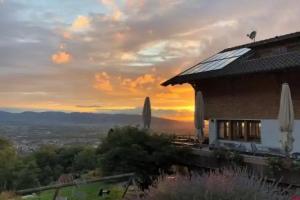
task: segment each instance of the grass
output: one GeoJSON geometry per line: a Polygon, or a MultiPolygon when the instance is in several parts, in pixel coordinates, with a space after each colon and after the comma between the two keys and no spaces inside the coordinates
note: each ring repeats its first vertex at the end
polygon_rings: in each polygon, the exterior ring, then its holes
{"type": "MultiPolygon", "coordinates": [[[[111,185],[102,183],[91,183],[93,184],[81,185],[78,187],[73,186],[60,189],[59,194],[58,196],[67,197],[68,197],[68,200],[79,200],[83,199],[90,200],[117,200],[121,199],[122,193],[123,195],[124,190],[121,185],[122,184],[115,184],[111,185]],[[105,197],[99,197],[98,194],[100,188],[107,189],[111,191],[109,195],[105,197]]],[[[27,200],[52,200],[55,190],[49,190],[41,193],[36,197],[32,198],[28,198],[27,200]]]]}

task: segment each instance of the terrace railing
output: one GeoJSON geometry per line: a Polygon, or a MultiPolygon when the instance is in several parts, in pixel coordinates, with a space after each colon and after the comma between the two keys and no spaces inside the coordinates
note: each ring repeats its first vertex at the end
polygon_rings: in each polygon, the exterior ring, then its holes
{"type": "Polygon", "coordinates": [[[59,190],[64,187],[77,186],[83,184],[87,184],[99,182],[108,182],[112,183],[113,182],[117,182],[128,181],[128,183],[124,193],[123,196],[125,196],[129,185],[132,180],[133,180],[134,174],[135,173],[128,173],[124,174],[116,175],[112,176],[108,176],[95,179],[86,180],[82,181],[73,181],[69,183],[65,183],[52,185],[35,188],[26,189],[17,191],[16,192],[17,195],[26,195],[36,193],[40,193],[40,192],[54,189],[55,191],[53,199],[55,200],[59,190]]]}

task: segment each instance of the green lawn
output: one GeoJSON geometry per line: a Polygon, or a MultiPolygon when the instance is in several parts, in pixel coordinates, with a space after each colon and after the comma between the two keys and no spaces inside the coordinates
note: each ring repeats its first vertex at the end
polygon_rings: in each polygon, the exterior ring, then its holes
{"type": "MultiPolygon", "coordinates": [[[[115,184],[111,185],[100,183],[91,183],[93,184],[81,185],[78,187],[68,187],[60,189],[59,196],[68,197],[68,200],[117,200],[121,199],[121,197],[124,191],[124,188],[122,188],[121,184],[115,184]],[[109,195],[105,197],[98,197],[99,188],[108,189],[111,191],[109,195]]],[[[54,194],[54,190],[50,190],[42,192],[38,196],[38,197],[27,199],[30,200],[52,200],[54,194]]]]}

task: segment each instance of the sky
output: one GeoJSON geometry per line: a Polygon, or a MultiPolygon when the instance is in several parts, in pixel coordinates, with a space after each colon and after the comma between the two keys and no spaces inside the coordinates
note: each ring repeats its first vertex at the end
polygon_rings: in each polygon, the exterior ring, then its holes
{"type": "Polygon", "coordinates": [[[150,96],[154,116],[180,120],[193,120],[194,94],[192,87],[187,84],[176,86],[162,87],[160,83],[207,57],[228,47],[250,42],[246,35],[253,30],[257,31],[257,40],[263,39],[293,32],[300,31],[300,5],[298,0],[164,0],[31,0],[0,0],[0,110],[18,112],[27,110],[42,111],[87,112],[140,114],[146,96],[150,96]]]}

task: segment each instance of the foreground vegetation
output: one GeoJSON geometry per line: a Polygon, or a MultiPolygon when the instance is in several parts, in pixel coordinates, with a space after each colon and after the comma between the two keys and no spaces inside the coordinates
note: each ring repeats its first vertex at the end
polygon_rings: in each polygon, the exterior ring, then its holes
{"type": "Polygon", "coordinates": [[[45,146],[34,152],[29,155],[24,156],[18,155],[13,145],[8,141],[0,138],[0,193],[4,191],[14,191],[29,188],[39,187],[56,183],[61,175],[71,175],[74,179],[79,178],[89,179],[90,177],[119,174],[123,173],[132,172],[136,173],[136,182],[142,190],[147,188],[162,174],[168,174],[172,165],[188,164],[189,162],[193,162],[193,153],[188,149],[179,148],[172,144],[172,140],[169,136],[150,133],[146,130],[141,129],[134,127],[123,127],[110,130],[106,138],[103,139],[102,143],[97,149],[86,146],[61,147],[49,146],[45,146]]]}
{"type": "Polygon", "coordinates": [[[161,179],[156,186],[151,188],[145,199],[148,200],[190,200],[194,199],[201,200],[272,200],[286,200],[297,199],[297,197],[293,197],[286,191],[274,184],[267,183],[265,180],[254,175],[250,175],[246,170],[239,169],[235,170],[223,169],[225,170],[201,174],[203,175],[193,175],[192,178],[183,176],[178,176],[173,179],[161,179]]]}
{"type": "MultiPolygon", "coordinates": [[[[0,200],[17,199],[11,191],[54,184],[61,176],[72,177],[69,181],[76,179],[86,180],[95,177],[135,172],[135,182],[141,190],[147,191],[144,199],[149,200],[187,200],[191,199],[204,200],[248,200],[253,199],[262,200],[273,199],[277,200],[294,199],[299,197],[292,198],[288,191],[284,191],[275,184],[269,184],[264,180],[252,175],[243,170],[224,170],[191,176],[178,176],[174,178],[161,178],[173,173],[172,166],[192,166],[197,159],[189,148],[184,148],[173,145],[171,137],[154,133],[134,127],[123,127],[111,129],[98,148],[76,146],[66,147],[44,146],[32,154],[24,156],[18,155],[13,145],[5,139],[0,139],[0,200]]],[[[59,195],[71,199],[97,199],[116,200],[120,198],[124,189],[119,185],[104,185],[100,183],[84,184],[80,186],[62,188],[59,195]],[[104,198],[98,197],[99,188],[111,189],[112,193],[104,198]]],[[[230,166],[244,166],[243,159],[239,154],[221,150],[216,150],[213,155],[220,165],[230,166]]],[[[28,200],[49,200],[53,198],[54,190],[47,190],[28,200]]]]}
{"type": "Polygon", "coordinates": [[[160,135],[153,133],[149,133],[145,130],[134,127],[124,127],[122,128],[118,128],[111,130],[103,141],[101,147],[100,145],[97,151],[100,158],[100,164],[103,174],[108,175],[132,172],[136,173],[135,181],[142,190],[146,189],[162,174],[166,174],[171,173],[171,165],[189,165],[194,162],[195,157],[191,150],[187,148],[179,148],[172,144],[172,138],[165,135],[160,135]]]}
{"type": "Polygon", "coordinates": [[[52,146],[45,146],[30,155],[24,156],[19,156],[11,143],[4,139],[0,139],[0,191],[10,190],[17,190],[34,187],[38,187],[44,185],[48,185],[57,181],[61,174],[71,174],[75,175],[82,174],[97,167],[97,157],[94,149],[90,147],[64,147],[60,148],[52,146]]]}
{"type": "MultiPolygon", "coordinates": [[[[70,200],[84,199],[91,200],[117,200],[121,199],[122,195],[123,195],[124,189],[121,185],[117,184],[112,185],[100,183],[93,183],[91,184],[81,185],[79,186],[67,187],[60,189],[58,196],[58,197],[62,197],[67,198],[70,200]],[[99,190],[100,188],[107,189],[105,190],[110,190],[110,194],[102,197],[97,194],[99,194],[99,190]]],[[[49,190],[43,192],[26,197],[27,200],[52,200],[55,192],[55,190],[49,190]]],[[[0,200],[21,200],[22,198],[17,196],[12,193],[7,192],[3,192],[5,193],[0,194],[0,200]]]]}
{"type": "MultiPolygon", "coordinates": [[[[121,185],[108,185],[100,183],[95,183],[91,184],[83,185],[76,187],[77,186],[62,188],[60,191],[58,196],[65,197],[66,197],[71,200],[74,199],[74,200],[78,199],[99,200],[117,200],[121,199],[124,190],[121,185]],[[110,190],[110,194],[109,195],[104,197],[100,197],[98,194],[99,192],[99,188],[104,188],[110,190]]],[[[35,197],[29,198],[26,200],[52,200],[55,192],[55,190],[50,190],[43,192],[35,197]]]]}

